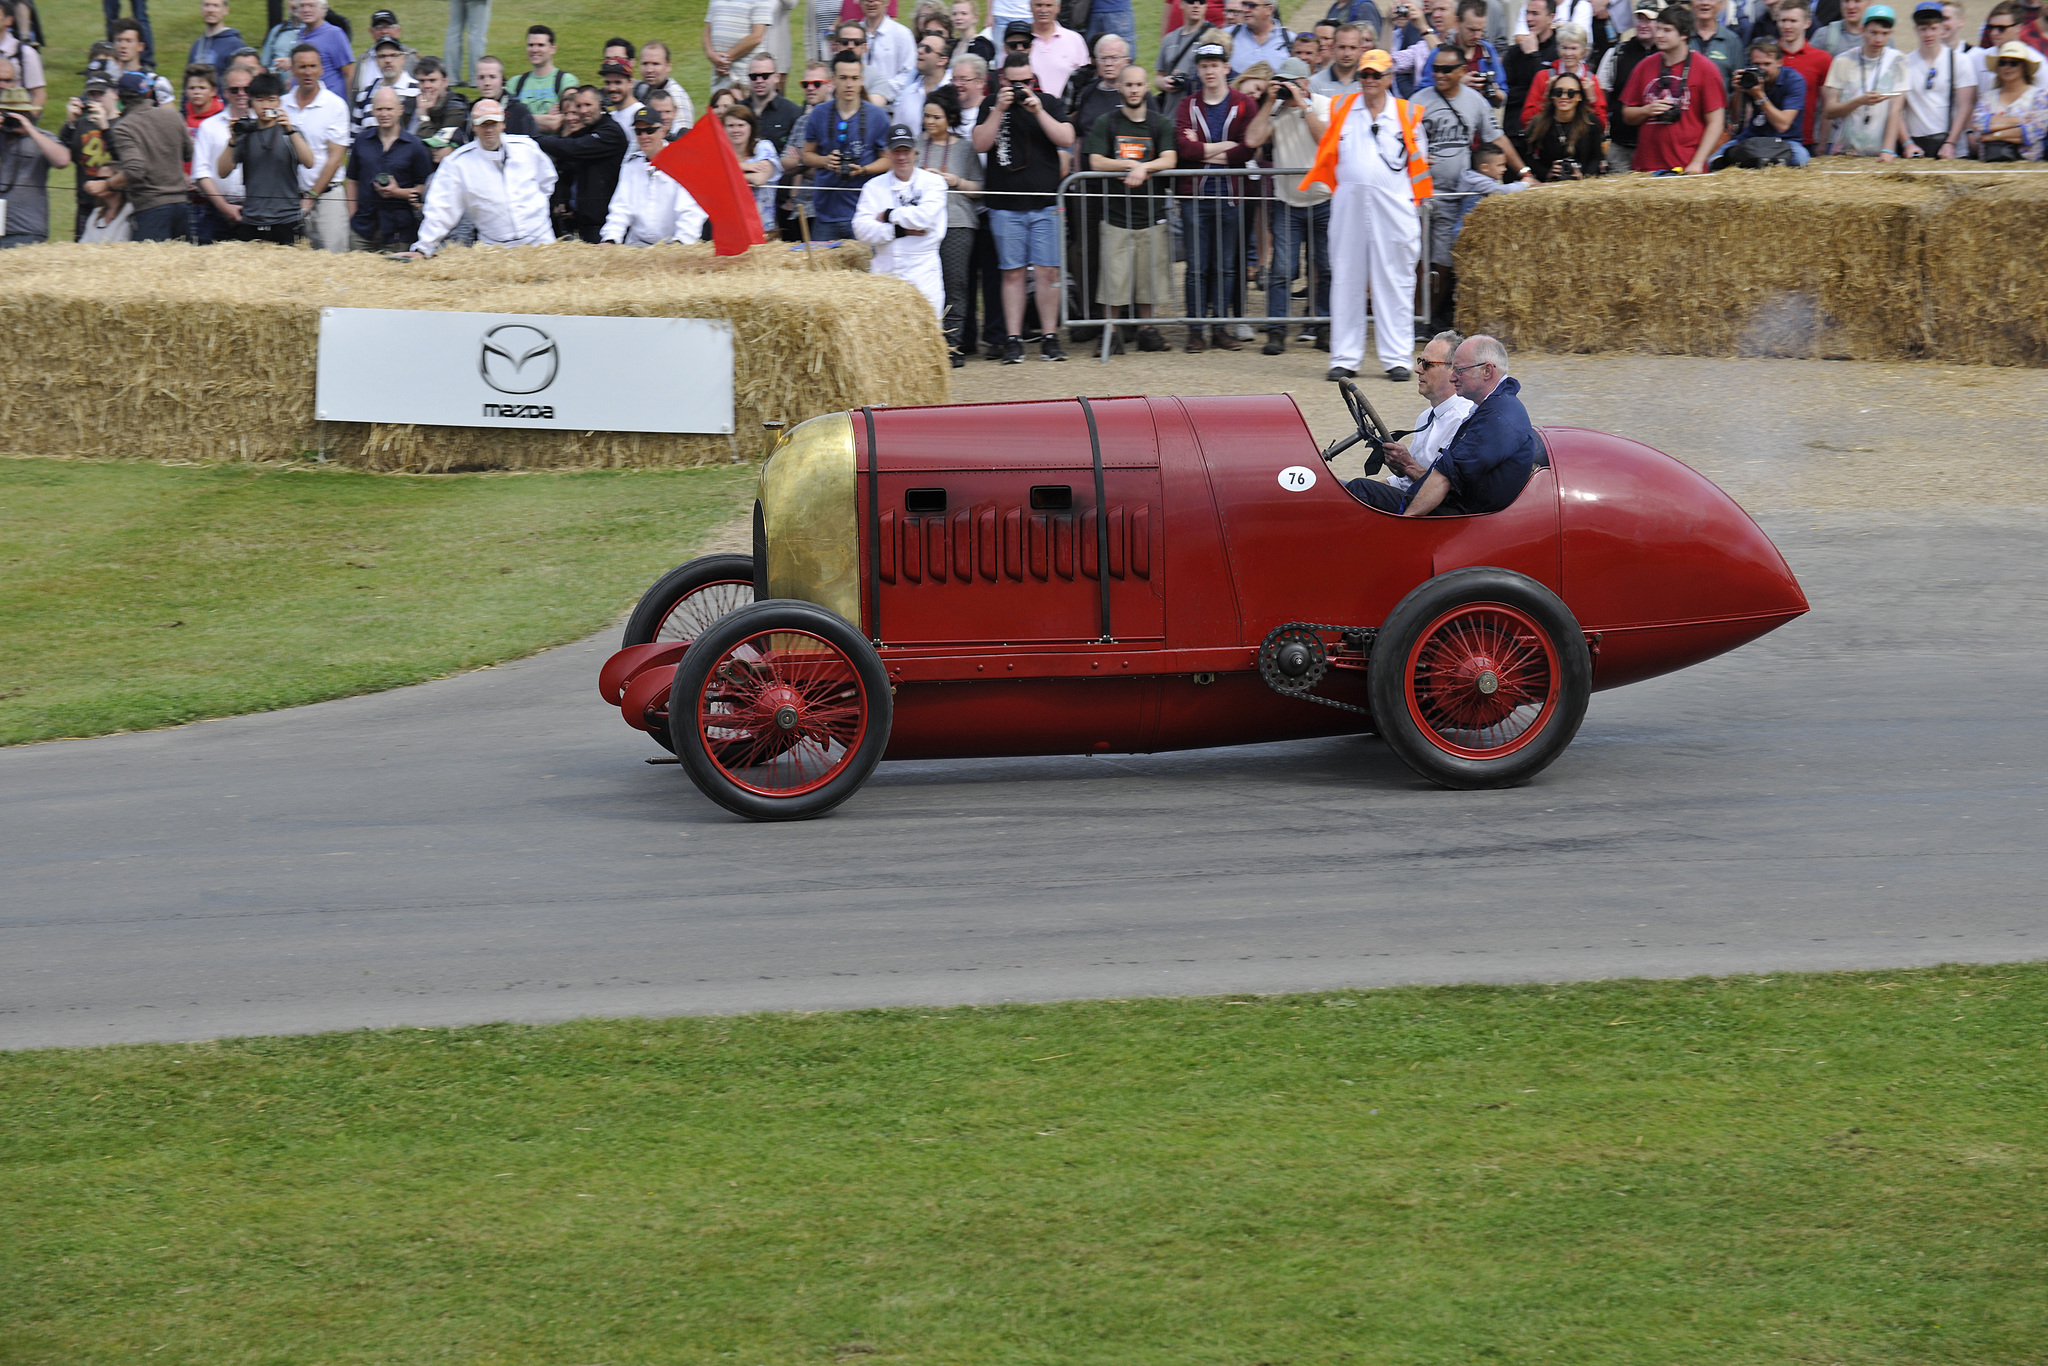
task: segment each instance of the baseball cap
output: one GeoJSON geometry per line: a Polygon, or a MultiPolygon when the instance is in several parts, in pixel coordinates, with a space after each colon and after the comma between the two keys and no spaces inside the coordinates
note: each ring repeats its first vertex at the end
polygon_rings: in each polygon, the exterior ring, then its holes
{"type": "Polygon", "coordinates": [[[617,75],[631,78],[634,74],[630,66],[616,59],[612,59],[602,63],[599,70],[600,78],[617,75]]]}
{"type": "Polygon", "coordinates": [[[650,107],[643,104],[634,111],[632,118],[633,127],[637,130],[661,130],[664,124],[659,113],[650,107]]]}
{"type": "Polygon", "coordinates": [[[914,147],[916,138],[908,126],[898,123],[889,128],[886,145],[891,149],[899,147],[914,147]]]}
{"type": "Polygon", "coordinates": [[[103,93],[111,88],[111,83],[103,74],[94,73],[84,82],[83,95],[91,96],[103,93]]]}
{"type": "Polygon", "coordinates": [[[1377,72],[1388,72],[1392,70],[1393,60],[1391,54],[1381,49],[1373,49],[1364,53],[1360,60],[1360,68],[1377,72]]]}
{"type": "Polygon", "coordinates": [[[471,122],[473,126],[489,122],[505,123],[504,106],[498,101],[493,99],[480,99],[471,108],[471,122]]]}
{"type": "Polygon", "coordinates": [[[1863,23],[1867,24],[1877,22],[1889,27],[1896,27],[1896,16],[1894,10],[1888,5],[1879,4],[1870,6],[1864,14],[1863,23]]]}
{"type": "Polygon", "coordinates": [[[378,40],[373,46],[373,52],[389,51],[404,52],[404,46],[398,39],[387,36],[378,40]]]}
{"type": "Polygon", "coordinates": [[[1203,43],[1196,46],[1193,52],[1193,56],[1197,62],[1208,59],[1215,59],[1228,61],[1229,55],[1225,48],[1217,43],[1203,43]]]}
{"type": "Polygon", "coordinates": [[[1279,80],[1298,80],[1307,78],[1311,73],[1309,68],[1303,60],[1291,57],[1282,62],[1276,74],[1279,80]]]}
{"type": "Polygon", "coordinates": [[[121,73],[114,85],[123,96],[147,93],[155,95],[155,81],[149,74],[135,71],[121,73]]]}
{"type": "Polygon", "coordinates": [[[393,11],[386,9],[380,9],[373,13],[370,19],[370,27],[398,26],[400,21],[393,11]]]}
{"type": "Polygon", "coordinates": [[[1664,7],[1655,0],[1635,0],[1634,7],[1634,13],[1639,17],[1648,17],[1653,19],[1660,15],[1664,7]]]}
{"type": "Polygon", "coordinates": [[[1916,24],[1924,18],[1939,22],[1945,21],[1946,17],[1943,7],[1937,0],[1924,0],[1913,9],[1913,18],[1916,24]]]}
{"type": "Polygon", "coordinates": [[[1005,42],[1016,36],[1032,36],[1033,30],[1030,22],[1022,19],[1013,19],[1008,22],[1004,31],[1005,42]]]}

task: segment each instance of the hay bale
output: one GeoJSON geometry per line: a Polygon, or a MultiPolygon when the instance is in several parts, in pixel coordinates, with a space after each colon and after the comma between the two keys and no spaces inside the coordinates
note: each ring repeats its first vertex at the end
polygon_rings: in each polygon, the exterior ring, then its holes
{"type": "Polygon", "coordinates": [[[1939,352],[1925,302],[1927,224],[1964,188],[1957,178],[1893,175],[1830,175],[1785,169],[1685,177],[1618,176],[1491,197],[1476,207],[1456,246],[1460,330],[1490,332],[1517,348],[1569,352],[1624,350],[1703,355],[1757,355],[1900,360],[1939,352]]]}
{"type": "Polygon", "coordinates": [[[12,383],[0,387],[0,454],[179,459],[289,460],[314,450],[359,468],[409,472],[704,464],[756,454],[763,419],[797,420],[866,403],[909,404],[944,401],[948,370],[945,346],[929,304],[905,281],[867,275],[868,252],[855,244],[806,257],[773,244],[720,260],[707,245],[627,249],[568,244],[514,251],[470,249],[411,264],[245,243],[199,248],[174,243],[29,247],[0,255],[0,325],[14,341],[12,383]],[[329,306],[573,315],[724,318],[735,326],[736,436],[542,432],[317,422],[313,415],[319,308],[329,306]]]}
{"type": "Polygon", "coordinates": [[[1929,306],[1940,357],[1967,364],[2048,366],[2048,276],[2035,261],[2041,243],[2048,240],[2048,173],[1973,177],[1966,193],[1955,196],[1929,224],[1926,253],[1929,306]]]}

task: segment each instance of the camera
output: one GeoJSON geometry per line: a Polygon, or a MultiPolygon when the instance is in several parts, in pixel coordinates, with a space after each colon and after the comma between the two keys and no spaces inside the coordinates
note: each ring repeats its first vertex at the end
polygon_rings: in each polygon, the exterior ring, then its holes
{"type": "Polygon", "coordinates": [[[1733,74],[1734,85],[1745,91],[1756,91],[1762,86],[1762,74],[1760,68],[1753,66],[1737,69],[1733,74]]]}
{"type": "Polygon", "coordinates": [[[1565,179],[1581,178],[1582,169],[1577,160],[1566,158],[1557,163],[1558,179],[1565,179]]]}
{"type": "Polygon", "coordinates": [[[250,115],[233,120],[231,124],[231,131],[235,137],[244,137],[256,131],[262,126],[256,116],[250,115]]]}
{"type": "Polygon", "coordinates": [[[1184,95],[1190,92],[1194,87],[1194,82],[1191,76],[1185,72],[1175,72],[1167,78],[1167,88],[1175,94],[1184,95]]]}
{"type": "Polygon", "coordinates": [[[1028,82],[1014,81],[1007,82],[1011,91],[1014,102],[1020,106],[1032,93],[1032,87],[1028,82]]]}
{"type": "Polygon", "coordinates": [[[1397,20],[1411,18],[1413,13],[1411,6],[1404,4],[1398,4],[1392,11],[1392,17],[1397,20]]]}

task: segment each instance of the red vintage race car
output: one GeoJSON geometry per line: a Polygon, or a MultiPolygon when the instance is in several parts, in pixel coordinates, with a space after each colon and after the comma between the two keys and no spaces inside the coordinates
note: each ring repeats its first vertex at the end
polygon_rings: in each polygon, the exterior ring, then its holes
{"type": "Polygon", "coordinates": [[[881,759],[1162,751],[1375,731],[1417,774],[1451,788],[1522,783],[1554,761],[1575,736],[1592,693],[1694,664],[1758,637],[1808,610],[1802,590],[1774,545],[1732,500],[1686,465],[1632,440],[1578,428],[1541,429],[1548,456],[1509,508],[1487,515],[1402,518],[1362,505],[1325,466],[1336,451],[1363,440],[1372,473],[1391,434],[1354,386],[1345,389],[1359,432],[1321,453],[1292,397],[1120,398],[852,411],[816,418],[784,433],[761,471],[753,556],[709,556],[672,570],[645,595],[599,681],[602,697],[669,750],[713,802],[763,821],[818,816],[853,794],[881,759]]]}

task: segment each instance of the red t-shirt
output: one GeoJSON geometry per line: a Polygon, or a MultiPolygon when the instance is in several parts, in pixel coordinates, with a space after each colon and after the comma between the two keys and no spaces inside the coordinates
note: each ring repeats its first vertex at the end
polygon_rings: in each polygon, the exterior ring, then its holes
{"type": "Polygon", "coordinates": [[[1637,148],[1632,159],[1633,169],[1644,172],[1686,168],[1701,145],[1707,113],[1727,107],[1721,72],[1713,62],[1698,53],[1688,53],[1686,64],[1668,67],[1660,53],[1637,64],[1625,86],[1622,102],[1625,107],[1641,107],[1660,97],[1677,102],[1677,121],[1664,124],[1651,119],[1640,125],[1637,148]]]}
{"type": "Polygon", "coordinates": [[[1782,57],[1783,65],[1798,72],[1806,82],[1808,92],[1798,126],[1798,140],[1811,147],[1814,133],[1814,123],[1823,100],[1821,92],[1826,83],[1832,61],[1832,55],[1809,42],[1798,53],[1785,53],[1782,57]]]}

